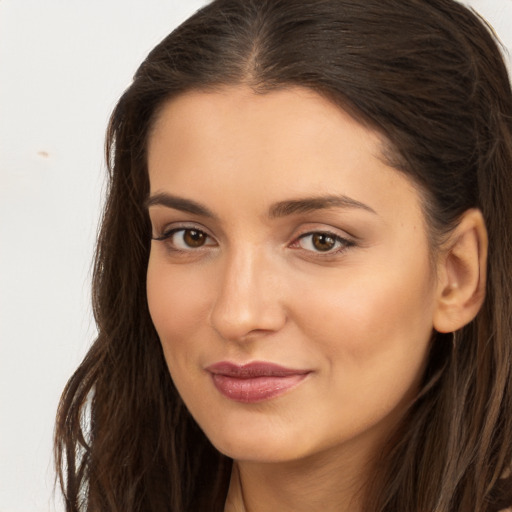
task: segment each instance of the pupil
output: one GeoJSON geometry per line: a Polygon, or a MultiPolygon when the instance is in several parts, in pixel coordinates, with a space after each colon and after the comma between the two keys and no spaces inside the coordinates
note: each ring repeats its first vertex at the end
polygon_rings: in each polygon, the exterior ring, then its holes
{"type": "Polygon", "coordinates": [[[330,250],[334,247],[335,243],[335,239],[331,235],[318,233],[313,235],[313,244],[316,249],[320,251],[326,251],[330,250]]]}
{"type": "Polygon", "coordinates": [[[187,245],[191,247],[198,247],[202,246],[205,242],[205,234],[200,231],[194,230],[187,230],[184,235],[184,240],[187,245]]]}

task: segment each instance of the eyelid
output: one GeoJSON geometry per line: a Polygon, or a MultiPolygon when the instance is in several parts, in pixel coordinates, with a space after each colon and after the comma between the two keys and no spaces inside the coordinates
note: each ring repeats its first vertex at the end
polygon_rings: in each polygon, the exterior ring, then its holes
{"type": "Polygon", "coordinates": [[[297,241],[301,240],[310,236],[319,235],[326,235],[331,237],[336,240],[335,241],[339,242],[344,243],[347,245],[353,245],[353,241],[347,238],[328,231],[315,231],[311,232],[305,233],[299,236],[296,240],[297,241]]]}
{"type": "Polygon", "coordinates": [[[335,237],[355,243],[358,243],[359,237],[344,229],[333,226],[329,224],[319,223],[305,223],[298,229],[297,229],[293,235],[293,239],[297,239],[304,236],[312,234],[320,233],[325,234],[329,234],[335,237]]]}
{"type": "MultiPolygon", "coordinates": [[[[332,226],[318,223],[308,223],[301,226],[291,238],[291,242],[286,245],[289,247],[307,253],[316,257],[325,258],[331,257],[343,252],[354,246],[358,245],[358,237],[354,235],[350,234],[346,231],[332,226]],[[316,235],[314,234],[328,235],[334,238],[336,243],[333,249],[329,249],[324,251],[304,248],[300,245],[300,241],[306,237],[316,235]]],[[[211,234],[210,230],[199,223],[191,221],[184,221],[180,222],[172,222],[159,229],[153,228],[158,234],[151,234],[151,239],[155,241],[167,242],[168,247],[175,252],[198,252],[202,249],[210,248],[219,245],[216,237],[211,234]],[[171,238],[179,231],[195,230],[205,234],[207,238],[207,242],[203,245],[196,247],[183,248],[176,247],[171,238]]]]}
{"type": "Polygon", "coordinates": [[[161,242],[165,246],[168,251],[177,256],[181,255],[183,256],[187,255],[189,256],[202,254],[206,251],[217,246],[218,244],[215,238],[210,234],[208,230],[194,223],[173,223],[160,230],[161,235],[151,237],[153,241],[161,242]],[[183,232],[181,236],[183,237],[187,231],[195,231],[204,234],[206,238],[205,243],[195,247],[174,238],[178,233],[183,232]]]}
{"type": "Polygon", "coordinates": [[[299,233],[295,234],[292,241],[288,246],[294,249],[303,251],[315,257],[326,258],[338,255],[357,245],[357,237],[353,236],[346,232],[330,226],[323,226],[316,225],[304,227],[299,233]],[[304,248],[305,247],[300,246],[300,241],[306,237],[316,235],[314,234],[327,235],[335,239],[335,245],[333,249],[324,251],[304,248]],[[341,246],[335,246],[341,244],[341,246]]]}
{"type": "Polygon", "coordinates": [[[167,252],[175,257],[199,257],[209,253],[218,246],[216,241],[208,235],[202,231],[196,230],[189,228],[174,228],[161,237],[154,240],[162,243],[167,252]],[[187,240],[187,232],[194,231],[196,235],[188,234],[191,239],[187,240]],[[199,238],[196,238],[197,232],[202,234],[199,238]],[[199,242],[197,246],[195,242],[199,242]]]}
{"type": "Polygon", "coordinates": [[[174,222],[176,223],[165,224],[164,227],[157,229],[154,226],[153,230],[160,234],[156,235],[152,233],[151,238],[153,240],[160,241],[164,240],[168,238],[174,233],[181,230],[196,230],[204,233],[210,238],[215,239],[215,237],[211,234],[209,230],[200,224],[192,222],[174,222]]]}

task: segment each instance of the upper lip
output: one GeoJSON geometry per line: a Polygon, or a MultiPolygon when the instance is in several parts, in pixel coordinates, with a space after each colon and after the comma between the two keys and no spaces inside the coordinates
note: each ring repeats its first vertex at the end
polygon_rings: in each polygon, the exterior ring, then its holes
{"type": "Polygon", "coordinates": [[[274,363],[257,361],[244,364],[239,364],[223,361],[207,366],[206,370],[213,374],[222,375],[235,378],[245,379],[260,377],[284,377],[292,375],[298,375],[310,373],[310,370],[296,369],[287,368],[274,363]]]}

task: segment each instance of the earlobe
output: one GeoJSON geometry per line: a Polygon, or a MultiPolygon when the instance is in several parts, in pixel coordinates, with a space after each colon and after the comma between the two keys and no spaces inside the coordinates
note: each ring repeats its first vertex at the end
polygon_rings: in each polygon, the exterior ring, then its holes
{"type": "Polygon", "coordinates": [[[464,213],[460,221],[439,253],[437,268],[437,286],[436,307],[434,312],[433,325],[438,332],[452,332],[461,328],[473,320],[481,307],[485,296],[487,253],[488,245],[487,232],[481,210],[471,209],[464,213]]]}

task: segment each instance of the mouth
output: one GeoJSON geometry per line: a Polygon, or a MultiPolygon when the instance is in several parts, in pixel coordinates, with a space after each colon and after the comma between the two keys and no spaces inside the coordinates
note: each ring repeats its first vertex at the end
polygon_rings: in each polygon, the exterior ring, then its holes
{"type": "Polygon", "coordinates": [[[244,403],[257,403],[277,397],[294,388],[310,374],[312,370],[290,369],[273,363],[261,362],[254,362],[242,365],[238,365],[230,362],[220,362],[205,368],[211,375],[215,387],[222,395],[231,400],[244,403]]]}

